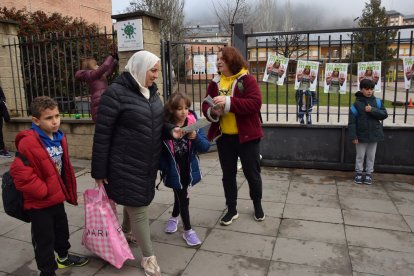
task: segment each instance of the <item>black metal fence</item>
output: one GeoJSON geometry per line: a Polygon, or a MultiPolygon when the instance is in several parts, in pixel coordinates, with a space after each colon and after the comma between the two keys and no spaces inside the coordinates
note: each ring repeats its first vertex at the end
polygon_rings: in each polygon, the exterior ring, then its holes
{"type": "MultiPolygon", "coordinates": [[[[192,101],[192,108],[199,111],[201,110],[201,103],[204,98],[208,84],[217,72],[212,72],[210,68],[211,62],[209,62],[218,52],[221,48],[227,45],[227,43],[219,42],[181,42],[163,41],[161,45],[163,77],[163,87],[164,99],[168,99],[171,93],[178,91],[186,93],[192,101]],[[195,65],[195,58],[200,58],[204,61],[199,64],[199,66],[195,65]]],[[[215,65],[216,59],[213,60],[215,65]]]]}
{"type": "Polygon", "coordinates": [[[414,110],[408,104],[413,96],[414,86],[410,90],[404,88],[404,71],[402,58],[413,55],[413,35],[414,25],[377,28],[358,28],[327,30],[263,33],[246,34],[242,39],[244,40],[251,73],[255,75],[260,84],[263,96],[263,118],[265,122],[293,122],[298,120],[298,107],[295,97],[294,83],[297,63],[300,60],[319,61],[319,71],[317,77],[316,96],[318,100],[313,108],[313,112],[317,122],[324,123],[346,123],[349,109],[354,99],[353,94],[359,90],[357,86],[357,63],[367,61],[382,61],[381,91],[374,94],[382,99],[390,115],[392,123],[414,124],[414,110]],[[348,85],[346,94],[339,94],[323,93],[325,63],[348,63],[348,85]],[[262,81],[268,55],[272,52],[289,58],[288,72],[284,85],[280,86],[262,81]]]}
{"type": "MultiPolygon", "coordinates": [[[[320,65],[315,92],[318,100],[313,108],[314,121],[321,124],[346,123],[349,109],[354,99],[353,95],[357,90],[356,64],[360,61],[382,61],[381,92],[375,95],[383,100],[391,116],[387,121],[404,125],[414,124],[414,109],[408,106],[410,99],[414,97],[413,91],[403,88],[403,78],[402,57],[413,56],[413,37],[414,25],[382,28],[360,28],[310,31],[244,34],[242,39],[250,66],[249,70],[258,80],[263,96],[262,116],[265,123],[297,122],[298,107],[296,102],[294,84],[296,65],[299,60],[319,61],[320,65]],[[325,63],[348,63],[348,85],[346,94],[325,94],[323,90],[323,72],[325,63]],[[288,74],[283,87],[262,81],[267,59],[272,51],[289,58],[288,74]]],[[[101,63],[107,55],[116,51],[116,34],[108,34],[106,30],[102,33],[51,34],[47,36],[20,37],[18,41],[9,41],[7,47],[14,48],[15,56],[10,55],[10,64],[12,68],[21,63],[21,68],[12,79],[22,80],[14,83],[15,103],[9,101],[10,108],[15,109],[18,116],[26,116],[32,99],[40,95],[47,95],[57,100],[64,117],[79,114],[85,117],[90,117],[89,94],[85,85],[75,80],[74,75],[79,68],[81,59],[85,57],[93,57],[101,63]]],[[[163,91],[165,100],[174,91],[186,92],[192,100],[194,109],[199,111],[209,82],[214,76],[209,67],[215,62],[210,59],[228,42],[200,42],[161,42],[163,81],[163,91]],[[196,65],[195,60],[201,59],[204,63],[196,65]]]]}
{"type": "Polygon", "coordinates": [[[27,116],[29,112],[29,107],[32,99],[38,96],[45,95],[52,97],[58,102],[60,111],[65,116],[69,117],[75,114],[79,114],[83,117],[90,117],[90,101],[89,92],[85,84],[75,80],[75,72],[80,69],[82,58],[93,58],[97,60],[98,64],[104,60],[108,55],[116,51],[116,37],[113,33],[109,34],[105,28],[104,32],[90,33],[52,33],[48,36],[44,35],[40,36],[21,37],[17,40],[9,41],[6,47],[10,47],[16,55],[10,54],[10,64],[11,68],[20,66],[21,70],[17,70],[17,75],[12,76],[14,80],[19,80],[14,82],[14,92],[16,96],[14,103],[9,101],[9,108],[15,110],[18,116],[27,116]]]}

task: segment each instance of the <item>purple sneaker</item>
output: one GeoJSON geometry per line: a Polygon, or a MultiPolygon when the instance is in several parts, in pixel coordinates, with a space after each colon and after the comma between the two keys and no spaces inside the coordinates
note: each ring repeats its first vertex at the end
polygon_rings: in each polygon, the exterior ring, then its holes
{"type": "Polygon", "coordinates": [[[201,242],[196,234],[194,230],[190,229],[190,230],[184,232],[183,237],[186,242],[189,246],[196,246],[201,244],[201,242]]]}
{"type": "Polygon", "coordinates": [[[177,231],[178,227],[178,218],[174,217],[171,217],[168,221],[165,230],[166,233],[175,233],[177,231]]]}

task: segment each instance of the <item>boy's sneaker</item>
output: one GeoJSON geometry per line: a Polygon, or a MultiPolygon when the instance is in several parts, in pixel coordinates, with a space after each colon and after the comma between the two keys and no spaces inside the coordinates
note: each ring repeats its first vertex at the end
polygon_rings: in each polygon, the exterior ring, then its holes
{"type": "Polygon", "coordinates": [[[167,222],[167,224],[165,230],[166,233],[175,233],[177,231],[178,227],[178,218],[174,217],[171,217],[167,222]]]}
{"type": "Polygon", "coordinates": [[[158,264],[155,256],[151,256],[149,257],[143,257],[141,262],[141,266],[144,270],[145,275],[148,276],[161,276],[160,268],[158,264]]]}
{"type": "Polygon", "coordinates": [[[196,246],[201,244],[201,242],[196,234],[194,230],[190,229],[190,230],[184,232],[183,237],[186,242],[189,246],[196,246]]]}
{"type": "Polygon", "coordinates": [[[13,156],[5,149],[1,150],[0,151],[0,157],[10,158],[13,156]]]}
{"type": "Polygon", "coordinates": [[[362,174],[356,174],[354,181],[356,184],[362,184],[363,183],[362,178],[362,174]]]}
{"type": "Polygon", "coordinates": [[[364,184],[371,185],[372,183],[372,176],[370,174],[366,174],[363,182],[364,184]]]}
{"type": "Polygon", "coordinates": [[[227,226],[231,224],[233,221],[234,220],[238,218],[239,216],[238,212],[237,211],[233,212],[228,211],[225,216],[221,219],[220,223],[223,225],[227,226]]]}
{"type": "Polygon", "coordinates": [[[86,265],[89,261],[89,258],[80,256],[69,254],[68,255],[66,258],[62,259],[58,257],[57,257],[56,261],[58,266],[58,268],[65,268],[75,266],[79,267],[82,266],[86,265]]]}

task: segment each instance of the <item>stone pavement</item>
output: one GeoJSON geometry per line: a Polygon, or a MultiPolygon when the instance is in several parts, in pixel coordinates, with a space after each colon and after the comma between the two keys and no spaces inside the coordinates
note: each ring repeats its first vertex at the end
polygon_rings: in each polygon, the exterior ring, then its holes
{"type": "MultiPolygon", "coordinates": [[[[216,151],[200,156],[204,176],[203,181],[193,188],[190,203],[190,212],[193,226],[204,243],[198,248],[188,248],[181,236],[182,232],[181,224],[177,233],[165,234],[163,230],[172,210],[173,196],[172,191],[163,187],[158,191],[150,208],[151,229],[155,252],[164,275],[194,275],[198,276],[227,275],[247,276],[272,275],[351,275],[355,276],[370,275],[414,275],[414,175],[374,174],[374,184],[370,186],[353,184],[353,172],[321,170],[287,169],[263,167],[263,206],[267,216],[264,222],[256,222],[253,218],[252,202],[249,198],[248,186],[242,173],[238,174],[239,195],[238,206],[240,217],[229,226],[220,226],[219,221],[225,210],[225,203],[221,181],[221,171],[216,151]]],[[[37,275],[32,246],[30,242],[30,226],[6,215],[1,204],[0,213],[0,275],[37,275]]],[[[81,245],[82,228],[84,223],[83,204],[76,207],[67,205],[71,236],[72,252],[90,256],[91,262],[85,267],[58,270],[57,275],[144,275],[137,261],[127,261],[122,269],[118,270],[96,257],[81,245]]],[[[89,160],[72,160],[77,172],[80,200],[84,190],[94,185],[89,173],[89,160]]],[[[7,168],[10,160],[0,159],[1,173],[7,168]]],[[[140,249],[133,245],[132,250],[138,261],[141,257],[140,249]]],[[[122,208],[118,206],[119,215],[122,216],[122,208]]]]}

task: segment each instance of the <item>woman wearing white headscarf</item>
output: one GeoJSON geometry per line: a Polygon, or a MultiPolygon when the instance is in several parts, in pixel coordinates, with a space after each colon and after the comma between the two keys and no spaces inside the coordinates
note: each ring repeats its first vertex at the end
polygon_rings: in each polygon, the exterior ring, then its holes
{"type": "Polygon", "coordinates": [[[108,197],[118,204],[124,205],[124,214],[129,220],[124,221],[124,231],[128,232],[131,230],[141,248],[143,256],[141,263],[146,275],[160,275],[160,269],[155,258],[150,237],[150,231],[148,215],[148,208],[154,197],[155,191],[155,184],[161,151],[162,134],[168,135],[173,128],[173,138],[179,138],[181,134],[179,128],[164,124],[163,104],[158,96],[157,87],[154,82],[158,77],[160,66],[160,58],[147,51],[141,51],[134,54],[129,60],[123,73],[115,79],[101,97],[95,130],[92,160],[92,176],[98,185],[104,184],[108,197]]]}

